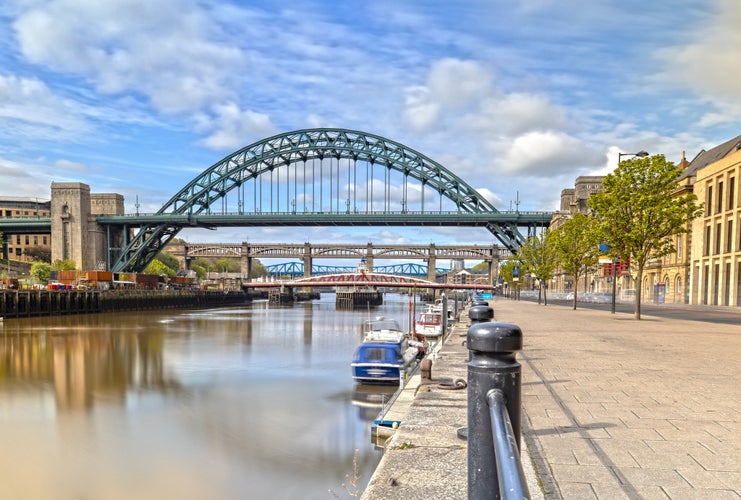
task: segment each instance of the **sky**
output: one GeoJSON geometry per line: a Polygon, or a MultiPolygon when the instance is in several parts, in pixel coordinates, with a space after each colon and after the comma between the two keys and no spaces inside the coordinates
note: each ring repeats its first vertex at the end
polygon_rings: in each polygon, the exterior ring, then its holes
{"type": "MultiPolygon", "coordinates": [[[[380,135],[426,154],[475,188],[499,209],[558,211],[561,189],[573,187],[577,176],[607,174],[617,166],[618,152],[648,151],[678,163],[684,151],[688,159],[741,133],[741,3],[736,0],[608,0],[328,1],[77,0],[5,0],[0,8],[0,195],[49,198],[51,182],[84,182],[96,193],[116,192],[125,196],[126,212],[155,212],[200,173],[234,151],[275,134],[313,127],[339,127],[380,135]]],[[[188,231],[178,235],[193,242],[372,242],[380,244],[496,242],[486,230],[383,228],[224,228],[217,231],[188,231]]]]}

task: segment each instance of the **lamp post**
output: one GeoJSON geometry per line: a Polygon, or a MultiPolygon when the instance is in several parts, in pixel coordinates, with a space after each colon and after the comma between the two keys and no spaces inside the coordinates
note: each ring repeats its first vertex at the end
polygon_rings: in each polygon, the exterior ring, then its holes
{"type": "Polygon", "coordinates": [[[617,264],[617,260],[613,255],[612,264],[612,286],[611,309],[611,314],[615,314],[616,308],[616,279],[617,271],[616,273],[617,264]]]}
{"type": "MultiPolygon", "coordinates": [[[[612,294],[611,313],[614,314],[616,310],[616,292],[617,270],[617,266],[618,262],[617,258],[613,254],[612,271],[612,294]]],[[[644,150],[642,150],[636,153],[618,153],[618,168],[621,162],[621,158],[624,156],[631,157],[646,157],[650,154],[644,150]]]]}
{"type": "Polygon", "coordinates": [[[636,153],[618,153],[618,167],[621,162],[622,155],[623,156],[641,157],[645,157],[649,155],[649,153],[644,150],[642,150],[636,153]]]}

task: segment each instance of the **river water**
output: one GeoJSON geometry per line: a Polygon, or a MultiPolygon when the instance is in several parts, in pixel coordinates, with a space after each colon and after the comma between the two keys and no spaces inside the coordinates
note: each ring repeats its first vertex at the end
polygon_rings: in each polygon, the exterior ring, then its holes
{"type": "Polygon", "coordinates": [[[361,404],[370,389],[353,384],[349,362],[360,339],[358,325],[371,314],[393,317],[406,327],[408,298],[387,293],[384,304],[370,311],[336,311],[333,294],[322,294],[322,300],[286,306],[269,306],[265,301],[238,308],[85,315],[8,320],[0,325],[0,499],[264,499],[305,499],[350,498],[349,492],[364,488],[382,455],[370,440],[370,426],[380,407],[361,404]]]}

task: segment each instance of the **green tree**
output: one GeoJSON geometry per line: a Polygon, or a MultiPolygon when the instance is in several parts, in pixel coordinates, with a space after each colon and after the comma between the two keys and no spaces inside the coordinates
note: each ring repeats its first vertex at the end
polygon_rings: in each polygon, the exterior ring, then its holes
{"type": "Polygon", "coordinates": [[[577,285],[579,278],[596,269],[598,264],[599,252],[599,245],[601,241],[601,236],[597,220],[582,213],[576,213],[572,218],[564,222],[560,229],[550,234],[551,242],[555,250],[559,266],[566,273],[572,276],[574,280],[573,309],[577,309],[577,285]]]}
{"type": "Polygon", "coordinates": [[[471,271],[475,272],[488,271],[488,262],[484,261],[482,261],[471,268],[471,271]]]}
{"type": "Polygon", "coordinates": [[[58,259],[52,263],[52,269],[57,270],[76,270],[76,264],[74,260],[70,259],[66,259],[62,260],[58,259]]]}
{"type": "Polygon", "coordinates": [[[689,221],[700,215],[702,209],[694,194],[679,196],[675,194],[676,182],[683,171],[661,155],[655,155],[650,157],[629,159],[621,162],[615,171],[603,179],[603,191],[592,195],[587,202],[600,222],[605,243],[610,246],[614,257],[629,263],[635,271],[636,294],[635,303],[635,319],[641,320],[641,299],[643,272],[646,264],[650,259],[663,257],[676,251],[673,235],[688,232],[689,221]]]}
{"type": "Polygon", "coordinates": [[[503,282],[507,284],[509,289],[511,290],[515,287],[517,282],[514,281],[514,272],[515,268],[520,266],[519,261],[515,258],[511,258],[506,261],[502,262],[499,267],[499,277],[503,282]]]}
{"type": "Polygon", "coordinates": [[[221,258],[216,260],[215,265],[216,269],[220,272],[228,272],[230,268],[230,260],[232,259],[225,258],[221,258]]]}
{"type": "Polygon", "coordinates": [[[192,263],[194,264],[191,264],[191,270],[195,272],[199,280],[203,280],[206,278],[206,274],[207,272],[205,267],[196,263],[192,263]]]}
{"type": "Polygon", "coordinates": [[[198,267],[204,270],[204,279],[205,277],[205,273],[212,272],[210,271],[215,271],[213,263],[208,259],[203,258],[199,258],[194,260],[191,264],[191,269],[198,267]]]}
{"type": "Polygon", "coordinates": [[[547,305],[547,284],[553,276],[558,263],[558,258],[552,240],[552,232],[546,230],[539,234],[528,238],[520,248],[518,253],[518,257],[523,266],[523,270],[539,280],[539,293],[543,290],[544,304],[547,305]]]}
{"type": "Polygon", "coordinates": [[[49,281],[51,275],[52,267],[49,263],[38,261],[33,263],[32,262],[29,273],[34,280],[39,283],[44,283],[49,281]]]}
{"type": "Polygon", "coordinates": [[[163,264],[173,271],[173,275],[180,270],[180,263],[176,257],[169,253],[164,251],[161,251],[156,258],[163,264]]]}
{"type": "Polygon", "coordinates": [[[147,266],[144,271],[145,274],[150,274],[160,276],[164,275],[170,277],[176,276],[176,271],[171,268],[155,257],[147,266]]]}
{"type": "Polygon", "coordinates": [[[256,278],[266,276],[268,272],[267,268],[258,259],[254,259],[251,271],[250,278],[256,278]]]}

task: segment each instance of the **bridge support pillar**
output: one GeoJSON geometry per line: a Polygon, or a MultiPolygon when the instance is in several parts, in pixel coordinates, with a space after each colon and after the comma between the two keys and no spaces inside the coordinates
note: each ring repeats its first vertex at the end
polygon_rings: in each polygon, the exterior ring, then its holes
{"type": "Polygon", "coordinates": [[[499,259],[499,250],[496,245],[492,245],[491,252],[491,259],[488,263],[489,284],[493,286],[496,285],[498,279],[499,259]]]}
{"type": "Polygon", "coordinates": [[[309,242],[305,242],[304,247],[303,261],[304,271],[303,276],[309,278],[312,274],[312,268],[313,262],[311,249],[311,245],[309,242]]]}
{"type": "Polygon", "coordinates": [[[248,276],[251,280],[252,270],[252,259],[250,256],[250,248],[248,242],[242,242],[241,254],[240,259],[240,273],[248,276]]]}
{"type": "Polygon", "coordinates": [[[427,278],[429,281],[436,282],[436,248],[434,243],[431,242],[428,255],[428,273],[427,278]]]}
{"type": "Polygon", "coordinates": [[[373,251],[373,247],[371,242],[370,241],[367,245],[366,255],[365,260],[366,258],[366,264],[369,270],[372,272],[374,268],[373,251]]]}

